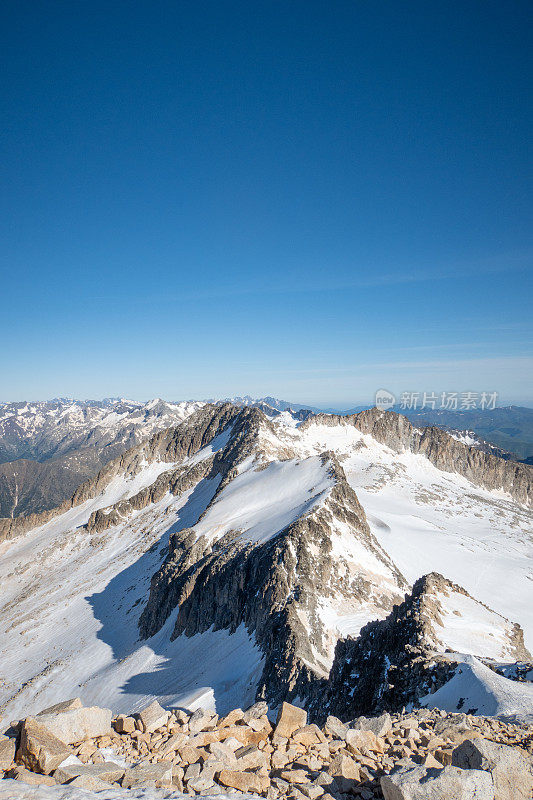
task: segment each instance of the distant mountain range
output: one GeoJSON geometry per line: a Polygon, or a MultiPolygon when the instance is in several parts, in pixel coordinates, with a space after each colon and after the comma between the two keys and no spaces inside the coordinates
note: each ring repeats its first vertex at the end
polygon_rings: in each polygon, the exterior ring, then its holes
{"type": "Polygon", "coordinates": [[[176,425],[203,404],[199,402],[170,403],[157,399],[145,403],[107,398],[100,401],[83,401],[67,399],[55,399],[50,401],[5,403],[0,406],[0,517],[12,517],[53,508],[74,492],[83,481],[94,476],[102,466],[157,431],[176,425]]]}
{"type": "MultiPolygon", "coordinates": [[[[222,400],[169,402],[157,398],[146,403],[116,398],[84,401],[61,398],[43,402],[21,402],[0,404],[0,517],[16,517],[53,508],[72,494],[83,481],[91,478],[107,463],[156,432],[178,424],[207,402],[229,402],[237,406],[258,408],[271,416],[293,409],[301,421],[311,414],[325,414],[323,409],[267,396],[255,399],[247,394],[222,400]]],[[[406,416],[419,426],[433,425],[444,429],[468,445],[508,460],[533,461],[533,409],[510,406],[485,411],[403,410],[396,406],[394,410],[406,416]]],[[[351,414],[360,412],[366,407],[356,407],[340,413],[351,414]]]]}

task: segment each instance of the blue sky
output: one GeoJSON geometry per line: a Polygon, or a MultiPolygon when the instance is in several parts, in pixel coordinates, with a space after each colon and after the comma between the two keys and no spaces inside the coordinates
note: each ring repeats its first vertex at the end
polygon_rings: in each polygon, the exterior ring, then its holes
{"type": "Polygon", "coordinates": [[[170,398],[272,394],[299,402],[348,406],[371,401],[378,387],[397,391],[498,391],[503,401],[533,404],[531,131],[532,9],[530,2],[275,2],[32,2],[3,3],[0,50],[3,76],[0,141],[3,190],[0,201],[1,310],[0,399],[43,399],[52,396],[170,398]]]}

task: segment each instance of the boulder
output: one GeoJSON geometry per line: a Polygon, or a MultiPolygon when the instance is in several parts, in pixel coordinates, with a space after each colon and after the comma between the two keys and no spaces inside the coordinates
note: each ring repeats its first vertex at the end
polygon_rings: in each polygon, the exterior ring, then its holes
{"type": "Polygon", "coordinates": [[[192,778],[188,780],[187,787],[188,791],[192,790],[196,792],[204,792],[214,786],[214,768],[210,766],[207,766],[199,772],[198,776],[192,778]]]}
{"type": "Polygon", "coordinates": [[[348,729],[348,726],[343,723],[336,717],[332,715],[329,715],[326,720],[325,726],[326,732],[333,736],[335,738],[341,740],[345,740],[348,729]]]}
{"type": "Polygon", "coordinates": [[[244,713],[240,707],[231,711],[220,721],[219,726],[220,728],[232,726],[237,722],[241,721],[244,717],[244,713]]]}
{"type": "Polygon", "coordinates": [[[346,743],[348,748],[357,752],[361,752],[367,750],[374,752],[383,753],[383,744],[371,730],[359,729],[348,729],[346,736],[346,743]]]}
{"type": "Polygon", "coordinates": [[[250,745],[237,749],[234,754],[234,759],[236,759],[236,764],[235,769],[238,771],[242,771],[259,767],[266,766],[268,767],[268,760],[266,755],[254,745],[250,745]]]}
{"type": "Polygon", "coordinates": [[[324,738],[319,728],[315,724],[306,725],[296,730],[291,737],[293,741],[306,747],[309,747],[322,741],[324,738]]]}
{"type": "Polygon", "coordinates": [[[150,733],[167,724],[169,717],[169,712],[162,708],[158,702],[154,700],[150,705],[140,712],[139,717],[142,726],[143,732],[150,733]]]}
{"type": "Polygon", "coordinates": [[[247,724],[253,719],[257,719],[268,714],[268,704],[264,701],[259,701],[253,705],[245,711],[242,718],[244,723],[247,724]]]}
{"type": "Polygon", "coordinates": [[[260,793],[267,790],[270,782],[268,778],[264,778],[256,773],[246,772],[234,770],[223,770],[219,773],[218,782],[224,786],[236,789],[243,792],[253,792],[260,793]]]}
{"type": "Polygon", "coordinates": [[[22,781],[26,784],[40,786],[38,785],[55,786],[56,782],[53,777],[49,775],[37,774],[34,772],[29,770],[22,766],[18,766],[8,772],[6,776],[18,781],[22,781]]]}
{"type": "Polygon", "coordinates": [[[135,720],[133,717],[124,715],[119,715],[114,722],[114,727],[116,732],[123,734],[132,733],[136,728],[135,724],[135,720]]]}
{"type": "Polygon", "coordinates": [[[343,753],[338,753],[332,760],[329,766],[328,771],[329,775],[333,777],[336,785],[341,793],[352,793],[355,787],[361,780],[361,775],[359,767],[353,759],[343,753]]]}
{"type": "Polygon", "coordinates": [[[15,738],[11,738],[6,736],[0,735],[0,770],[8,770],[12,765],[15,759],[16,743],[15,738]]]}
{"type": "Polygon", "coordinates": [[[216,725],[217,717],[213,713],[205,711],[200,708],[193,713],[189,719],[189,730],[190,734],[197,734],[202,731],[213,730],[216,725]]]}
{"type": "Polygon", "coordinates": [[[40,724],[46,727],[50,733],[68,744],[78,743],[89,739],[111,734],[111,723],[112,713],[110,709],[95,707],[82,707],[46,714],[41,714],[38,719],[40,724]]]}
{"type": "Polygon", "coordinates": [[[60,766],[55,770],[54,775],[56,782],[61,784],[66,783],[79,776],[84,776],[95,777],[109,784],[120,780],[123,776],[125,772],[125,768],[119,766],[113,762],[105,762],[94,764],[72,764],[60,766]]]}
{"type": "MultiPolygon", "coordinates": [[[[371,731],[378,737],[382,737],[388,735],[392,730],[392,721],[390,716],[387,712],[381,715],[374,717],[367,717],[361,716],[350,722],[349,727],[354,729],[371,731]]],[[[416,723],[416,727],[418,727],[418,723],[416,723]]]]}
{"type": "Polygon", "coordinates": [[[275,735],[288,738],[297,730],[307,724],[307,712],[303,709],[283,701],[279,710],[275,731],[275,735]]]}
{"type": "Polygon", "coordinates": [[[172,736],[158,748],[158,757],[166,758],[167,756],[171,756],[184,745],[188,741],[188,737],[182,733],[177,733],[172,736]]]}
{"type": "Polygon", "coordinates": [[[71,753],[70,749],[66,743],[51,732],[46,725],[34,718],[27,718],[24,722],[22,727],[19,747],[16,754],[16,761],[33,771],[47,775],[54,771],[71,753]]]}
{"type": "Polygon", "coordinates": [[[467,740],[454,749],[452,756],[452,765],[464,769],[478,769],[490,772],[494,784],[495,800],[530,800],[533,789],[533,777],[531,773],[531,764],[519,749],[480,738],[472,740],[467,740]]]}
{"type": "Polygon", "coordinates": [[[81,708],[83,705],[81,699],[78,697],[69,700],[58,703],[40,711],[37,715],[37,717],[47,714],[61,713],[68,710],[81,708]]]}
{"type": "Polygon", "coordinates": [[[384,800],[494,800],[494,789],[492,779],[489,773],[481,770],[462,770],[453,766],[448,766],[440,770],[430,769],[412,763],[380,779],[384,800]]]}
{"type": "Polygon", "coordinates": [[[172,783],[172,763],[167,761],[162,761],[155,763],[142,762],[126,770],[123,778],[121,784],[123,788],[144,787],[154,788],[157,785],[166,785],[170,786],[172,783]]]}

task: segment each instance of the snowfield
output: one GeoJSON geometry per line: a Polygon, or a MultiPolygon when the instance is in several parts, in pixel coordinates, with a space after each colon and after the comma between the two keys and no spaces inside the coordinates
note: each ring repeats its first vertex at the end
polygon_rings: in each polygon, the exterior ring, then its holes
{"type": "Polygon", "coordinates": [[[451,712],[473,713],[479,715],[504,717],[511,720],[515,718],[533,723],[533,685],[515,682],[499,675],[472,656],[466,656],[463,663],[459,666],[454,676],[442,687],[434,693],[421,698],[421,703],[429,708],[439,708],[451,712]]]}

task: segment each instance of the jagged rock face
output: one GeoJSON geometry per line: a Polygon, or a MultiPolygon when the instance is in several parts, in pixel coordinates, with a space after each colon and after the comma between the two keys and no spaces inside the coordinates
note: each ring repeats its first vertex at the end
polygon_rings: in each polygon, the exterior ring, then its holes
{"type": "Polygon", "coordinates": [[[416,703],[424,696],[434,692],[451,678],[458,666],[458,659],[444,654],[453,644],[461,644],[461,653],[472,653],[485,659],[520,660],[532,658],[523,643],[523,635],[519,625],[511,623],[472,598],[465,590],[438,574],[434,573],[423,577],[416,582],[410,595],[384,620],[370,623],[362,629],[359,639],[349,638],[338,642],[328,685],[322,696],[315,697],[312,710],[318,717],[330,712],[344,719],[360,714],[374,715],[384,710],[399,710],[410,703],[416,703]],[[463,621],[464,628],[459,639],[450,616],[458,613],[458,607],[467,608],[471,614],[463,621]]]}
{"type": "MultiPolygon", "coordinates": [[[[330,485],[326,497],[308,512],[287,526],[258,542],[245,530],[232,529],[215,539],[201,532],[201,524],[171,536],[168,556],[160,571],[153,577],[149,601],[139,621],[143,637],[153,636],[162,626],[174,608],[179,608],[172,638],[184,634],[191,636],[211,628],[235,630],[243,623],[264,652],[266,661],[256,694],[276,703],[288,697],[307,697],[328,674],[337,633],[324,617],[324,607],[331,599],[345,611],[365,609],[368,616],[385,614],[400,597],[407,582],[370,533],[364,512],[333,454],[327,453],[321,457],[330,485]],[[368,564],[351,560],[350,540],[368,564]]],[[[216,460],[225,467],[225,478],[211,506],[223,501],[224,490],[238,474],[239,465],[251,454],[254,442],[263,440],[265,420],[255,414],[251,427],[242,428],[216,460]]],[[[269,464],[259,463],[256,471],[268,470],[269,464]]]]}
{"type": "Polygon", "coordinates": [[[527,465],[504,460],[481,450],[469,446],[439,428],[433,427],[419,429],[414,427],[406,417],[389,411],[384,411],[374,408],[354,415],[344,416],[322,414],[311,417],[302,424],[302,428],[318,423],[329,426],[342,425],[352,425],[363,433],[371,435],[375,440],[398,452],[408,450],[415,454],[424,455],[434,466],[443,471],[456,473],[476,484],[490,490],[503,490],[519,503],[530,506],[533,501],[533,469],[527,465]]]}
{"type": "Polygon", "coordinates": [[[121,400],[87,401],[56,400],[47,402],[0,404],[0,517],[16,517],[39,513],[54,508],[70,497],[81,483],[92,478],[106,464],[156,432],[178,424],[204,404],[199,402],[166,403],[160,400],[144,404],[121,400]]]}

